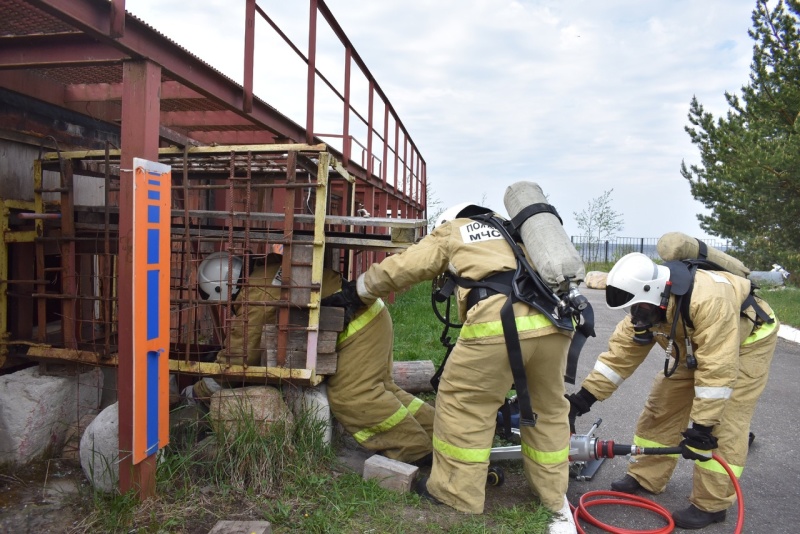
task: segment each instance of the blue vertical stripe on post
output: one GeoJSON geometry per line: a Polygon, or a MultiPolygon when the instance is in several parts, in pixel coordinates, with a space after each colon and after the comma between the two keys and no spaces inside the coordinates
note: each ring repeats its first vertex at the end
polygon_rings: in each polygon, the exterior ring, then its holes
{"type": "MultiPolygon", "coordinates": [[[[158,228],[147,228],[147,264],[157,268],[147,270],[146,299],[147,318],[146,335],[147,340],[157,339],[160,335],[159,328],[159,308],[160,242],[161,236],[158,228]]],[[[147,354],[147,391],[146,395],[147,403],[146,446],[148,455],[157,451],[159,442],[159,363],[160,351],[150,350],[147,354]]],[[[160,223],[160,209],[158,205],[147,205],[147,223],[152,225],[160,223]]],[[[160,190],[147,189],[148,200],[160,201],[160,190]]],[[[152,179],[147,180],[150,186],[160,187],[161,179],[152,179]]]]}
{"type": "Polygon", "coordinates": [[[159,404],[159,351],[147,351],[147,389],[146,396],[147,400],[146,449],[146,455],[152,454],[158,450],[159,439],[159,412],[158,408],[159,404]]]}

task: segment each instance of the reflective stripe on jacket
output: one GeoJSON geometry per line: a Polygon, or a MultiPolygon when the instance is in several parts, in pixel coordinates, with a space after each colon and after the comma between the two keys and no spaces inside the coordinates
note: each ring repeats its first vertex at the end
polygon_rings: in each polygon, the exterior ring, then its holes
{"type": "MultiPolygon", "coordinates": [[[[374,264],[358,278],[357,285],[359,296],[366,302],[412,286],[420,282],[433,279],[446,272],[471,280],[479,281],[495,274],[516,269],[516,257],[505,239],[493,228],[470,219],[455,219],[441,225],[420,241],[399,254],[389,256],[378,264],[374,264]]],[[[470,290],[459,287],[457,291],[459,318],[463,324],[460,334],[460,342],[471,343],[505,343],[500,322],[500,311],[507,298],[503,295],[494,295],[467,309],[467,296],[470,290]]],[[[518,302],[513,305],[520,338],[537,337],[559,332],[570,337],[572,333],[557,329],[548,318],[529,306],[518,302]]]]}
{"type": "MultiPolygon", "coordinates": [[[[701,424],[713,426],[718,424],[739,372],[739,357],[740,347],[756,343],[772,334],[778,326],[778,321],[754,328],[752,309],[746,310],[748,317],[742,317],[740,308],[750,291],[750,281],[727,272],[697,270],[689,308],[693,328],[687,327],[697,364],[694,374],[695,397],[690,419],[701,424]]],[[[655,337],[653,344],[639,345],[633,341],[633,327],[629,315],[620,321],[609,339],[608,350],[600,354],[594,368],[582,385],[599,400],[605,400],[635,371],[656,344],[666,348],[666,336],[670,333],[676,303],[674,295],[670,300],[666,313],[666,321],[651,329],[664,335],[655,337]]],[[[685,365],[685,342],[687,333],[679,316],[674,342],[680,351],[681,365],[685,365]]],[[[774,317],[774,313],[767,303],[759,299],[759,304],[770,317],[774,317]]]]}

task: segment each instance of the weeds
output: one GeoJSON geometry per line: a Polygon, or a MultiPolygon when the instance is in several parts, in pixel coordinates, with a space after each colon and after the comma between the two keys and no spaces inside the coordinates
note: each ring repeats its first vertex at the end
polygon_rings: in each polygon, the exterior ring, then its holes
{"type": "Polygon", "coordinates": [[[769,303],[781,323],[796,328],[800,328],[800,288],[788,286],[771,289],[761,289],[758,294],[769,303]]]}

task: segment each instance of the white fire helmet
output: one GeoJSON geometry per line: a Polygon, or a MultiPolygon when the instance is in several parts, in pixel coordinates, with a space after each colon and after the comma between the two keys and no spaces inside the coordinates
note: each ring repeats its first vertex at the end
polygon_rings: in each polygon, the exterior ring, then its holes
{"type": "Polygon", "coordinates": [[[662,295],[670,276],[669,268],[655,263],[645,254],[635,252],[623,256],[613,267],[607,276],[606,299],[607,305],[612,309],[628,308],[637,303],[649,303],[657,306],[661,305],[662,295]]]}
{"type": "Polygon", "coordinates": [[[235,297],[239,290],[238,283],[243,270],[243,259],[237,256],[232,256],[226,251],[211,253],[200,264],[198,271],[198,277],[199,291],[203,299],[211,301],[227,301],[229,297],[235,297]],[[229,293],[229,283],[232,287],[229,293]]]}
{"type": "Polygon", "coordinates": [[[448,208],[441,213],[435,222],[433,229],[437,228],[446,222],[461,217],[469,217],[476,215],[493,212],[489,209],[475,204],[467,203],[461,203],[448,208]]]}

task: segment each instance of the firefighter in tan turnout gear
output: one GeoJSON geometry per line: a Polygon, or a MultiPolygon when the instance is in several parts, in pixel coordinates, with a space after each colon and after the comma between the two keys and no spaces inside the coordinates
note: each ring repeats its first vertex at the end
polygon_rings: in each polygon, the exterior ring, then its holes
{"type": "MultiPolygon", "coordinates": [[[[354,315],[338,338],[337,344],[338,360],[336,373],[328,378],[328,399],[333,414],[358,443],[368,449],[376,451],[389,458],[408,463],[430,463],[434,416],[433,407],[399,387],[392,378],[393,358],[393,323],[387,308],[380,298],[371,304],[354,311],[354,315]]],[[[324,305],[338,300],[340,292],[323,301],[324,305]]]]}
{"type": "MultiPolygon", "coordinates": [[[[392,366],[393,327],[391,318],[382,301],[377,300],[370,306],[355,311],[337,341],[338,364],[336,373],[327,380],[328,401],[333,415],[362,446],[396,460],[414,463],[430,454],[434,412],[433,407],[398,387],[391,376],[392,366]]],[[[227,301],[228,279],[233,281],[234,312],[243,316],[232,321],[227,333],[226,348],[220,351],[215,359],[219,362],[240,363],[246,353],[247,366],[261,365],[261,342],[263,326],[276,323],[276,307],[265,303],[280,300],[281,282],[280,255],[270,253],[264,265],[255,265],[246,282],[240,282],[242,259],[222,252],[210,255],[201,265],[198,272],[201,294],[208,300],[227,301]],[[231,278],[227,273],[232,265],[231,278]]],[[[212,379],[206,378],[195,383],[185,395],[198,399],[206,399],[222,386],[212,379]]],[[[321,292],[323,299],[341,290],[342,275],[330,269],[324,269],[321,292]]]]}
{"type": "MultiPolygon", "coordinates": [[[[512,373],[500,319],[500,310],[507,297],[495,294],[468,307],[468,291],[459,287],[457,295],[462,326],[459,337],[443,371],[437,395],[433,440],[433,463],[430,477],[419,481],[417,488],[419,493],[464,512],[478,514],[483,512],[488,468],[498,411],[513,383],[512,373]]],[[[558,330],[547,317],[525,304],[517,301],[514,308],[531,402],[538,415],[537,425],[521,428],[524,471],[530,485],[546,508],[570,516],[565,494],[568,484],[569,427],[568,422],[569,403],[564,396],[564,376],[571,333],[558,330]]],[[[482,280],[492,275],[516,270],[516,257],[506,241],[493,228],[465,217],[492,212],[476,205],[459,205],[445,211],[430,234],[401,253],[374,264],[357,279],[355,300],[370,303],[379,298],[449,272],[470,280],[482,280]]],[[[563,517],[571,526],[563,532],[575,532],[571,517],[563,517]]]]}
{"type": "MultiPolygon", "coordinates": [[[[637,368],[656,344],[666,349],[671,346],[673,357],[657,375],[637,424],[634,439],[635,445],[646,447],[682,447],[682,457],[695,460],[690,506],[672,513],[676,525],[682,528],[697,529],[725,519],[727,510],[735,500],[735,491],[727,473],[711,455],[716,452],[739,477],[742,473],[748,451],[750,423],[759,397],[766,386],[770,365],[777,340],[778,322],[768,304],[751,294],[751,281],[724,271],[696,270],[690,293],[684,296],[670,288],[691,282],[681,261],[658,265],[643,254],[633,253],[620,258],[607,277],[606,301],[611,309],[627,309],[630,314],[618,324],[609,341],[608,350],[599,356],[593,370],[583,382],[580,391],[568,397],[572,404],[570,418],[586,413],[595,401],[608,399],[637,368]],[[681,273],[688,281],[680,282],[676,276],[681,273]]],[[[641,490],[657,494],[664,490],[679,460],[676,456],[645,456],[629,466],[626,476],[610,485],[614,490],[629,493],[641,490]]]]}

